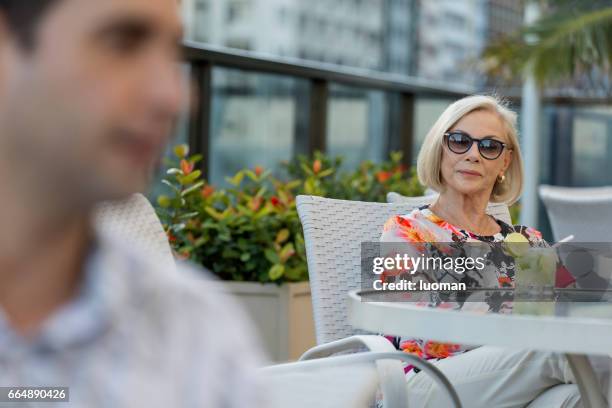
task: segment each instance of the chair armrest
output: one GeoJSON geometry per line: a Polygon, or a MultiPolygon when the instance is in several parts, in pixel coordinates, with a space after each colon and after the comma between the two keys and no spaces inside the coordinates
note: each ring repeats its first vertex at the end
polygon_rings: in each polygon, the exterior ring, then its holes
{"type": "Polygon", "coordinates": [[[328,357],[334,354],[353,350],[364,349],[375,352],[392,352],[397,351],[393,345],[385,337],[377,335],[357,335],[316,346],[308,350],[300,357],[299,361],[328,357]]]}
{"type": "MultiPolygon", "coordinates": [[[[442,390],[446,391],[451,403],[451,407],[461,408],[462,406],[459,398],[454,388],[441,371],[431,364],[415,356],[401,352],[395,351],[393,352],[369,352],[338,356],[333,357],[299,361],[294,363],[289,363],[263,368],[262,371],[269,373],[277,374],[289,373],[329,367],[336,367],[345,364],[360,364],[370,362],[376,362],[379,375],[381,375],[380,364],[387,363],[397,363],[401,366],[401,362],[412,364],[432,377],[434,381],[442,390]]],[[[383,400],[384,406],[388,408],[401,407],[405,407],[407,403],[406,386],[402,369],[400,387],[397,389],[384,388],[383,378],[379,378],[383,392],[383,400]],[[384,395],[385,391],[390,391],[393,395],[384,395]]]]}
{"type": "MultiPolygon", "coordinates": [[[[305,361],[324,358],[340,353],[350,351],[359,351],[365,349],[370,352],[397,352],[394,346],[385,337],[377,335],[357,335],[316,346],[308,350],[300,357],[299,361],[305,361]]],[[[376,362],[380,386],[383,397],[383,407],[401,406],[406,403],[405,379],[405,375],[402,363],[396,360],[382,360],[376,362]]]]}
{"type": "MultiPolygon", "coordinates": [[[[405,406],[407,400],[404,368],[402,362],[407,362],[432,376],[441,388],[446,390],[456,407],[461,407],[458,397],[455,390],[447,379],[436,367],[424,360],[406,353],[398,352],[390,341],[381,335],[356,335],[313,347],[307,351],[300,357],[299,362],[305,362],[320,359],[342,352],[367,349],[368,353],[358,353],[369,355],[397,354],[404,357],[397,357],[391,360],[387,359],[377,359],[376,364],[383,397],[383,403],[385,407],[405,406]]],[[[331,359],[337,361],[338,356],[331,359]]]]}

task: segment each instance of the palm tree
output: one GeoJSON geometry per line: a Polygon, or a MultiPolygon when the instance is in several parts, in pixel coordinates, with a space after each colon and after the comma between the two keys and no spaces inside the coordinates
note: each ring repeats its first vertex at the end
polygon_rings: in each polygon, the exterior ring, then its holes
{"type": "Polygon", "coordinates": [[[483,56],[486,71],[491,75],[508,79],[515,79],[524,73],[526,68],[531,65],[533,74],[540,85],[575,79],[579,76],[592,76],[609,81],[612,70],[612,0],[548,0],[544,9],[549,11],[543,18],[511,35],[492,43],[485,51],[483,56]]]}

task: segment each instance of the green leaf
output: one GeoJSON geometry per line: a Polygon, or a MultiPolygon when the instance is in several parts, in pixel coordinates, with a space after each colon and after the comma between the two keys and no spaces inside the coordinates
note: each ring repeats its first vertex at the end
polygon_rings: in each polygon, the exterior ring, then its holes
{"type": "Polygon", "coordinates": [[[182,144],[175,146],[173,150],[175,154],[179,159],[182,159],[186,157],[189,153],[189,146],[186,144],[182,144]]]}
{"type": "Polygon", "coordinates": [[[240,185],[244,177],[244,173],[242,170],[234,175],[234,177],[228,178],[230,177],[226,177],[226,181],[231,184],[237,187],[240,185]]]}
{"type": "Polygon", "coordinates": [[[253,171],[249,169],[245,169],[244,172],[247,177],[253,181],[258,181],[259,178],[258,177],[253,171]]]}
{"type": "Polygon", "coordinates": [[[290,281],[297,281],[306,280],[308,277],[306,272],[307,270],[304,264],[301,264],[297,266],[292,268],[288,268],[286,267],[284,275],[285,278],[290,281]]]}
{"type": "Polygon", "coordinates": [[[320,178],[324,178],[334,173],[335,169],[331,168],[329,168],[327,169],[322,171],[316,175],[320,178]]]}
{"type": "Polygon", "coordinates": [[[238,210],[240,214],[242,214],[246,215],[250,217],[254,215],[254,212],[245,206],[240,204],[236,205],[236,207],[237,211],[238,210]]]}
{"type": "Polygon", "coordinates": [[[173,184],[169,181],[165,179],[164,179],[160,182],[163,184],[164,184],[169,187],[178,194],[182,193],[181,192],[180,189],[173,184]]]}
{"type": "Polygon", "coordinates": [[[187,220],[199,216],[199,212],[188,212],[190,213],[181,214],[178,218],[182,220],[187,220]]]}
{"type": "Polygon", "coordinates": [[[274,264],[270,269],[268,273],[270,279],[273,281],[280,279],[283,275],[285,271],[285,266],[280,264],[274,264]]]}
{"type": "Polygon", "coordinates": [[[184,185],[190,184],[197,180],[201,175],[201,171],[199,170],[195,170],[188,175],[183,177],[182,180],[184,185]]]}
{"type": "Polygon", "coordinates": [[[284,243],[289,237],[290,236],[290,232],[287,228],[281,229],[283,230],[278,231],[275,241],[280,244],[284,243]]]}
{"type": "Polygon", "coordinates": [[[171,199],[168,196],[162,195],[158,197],[157,202],[161,207],[166,208],[170,207],[171,203],[171,199]]]}
{"type": "Polygon", "coordinates": [[[269,262],[273,264],[277,264],[280,263],[280,259],[277,253],[277,252],[270,248],[267,248],[264,252],[264,254],[266,258],[269,262]]]}
{"type": "Polygon", "coordinates": [[[195,191],[199,190],[200,189],[204,186],[205,182],[203,181],[201,181],[184,190],[181,194],[182,197],[184,197],[195,191]]]}
{"type": "Polygon", "coordinates": [[[192,155],[188,160],[190,163],[194,164],[202,160],[203,159],[203,155],[201,154],[194,154],[196,155],[192,155]]]}
{"type": "Polygon", "coordinates": [[[222,252],[222,257],[228,259],[235,259],[239,257],[240,255],[240,253],[232,249],[225,247],[222,252]]]}
{"type": "Polygon", "coordinates": [[[194,247],[198,248],[205,244],[207,241],[208,240],[204,237],[201,237],[197,239],[193,242],[194,247]]]}
{"type": "Polygon", "coordinates": [[[288,190],[292,190],[298,187],[302,184],[302,181],[298,179],[299,180],[294,180],[289,182],[285,184],[285,188],[288,190]]]}
{"type": "Polygon", "coordinates": [[[273,209],[268,206],[264,206],[254,215],[253,220],[256,221],[257,221],[270,214],[273,212],[273,209]]]}
{"type": "Polygon", "coordinates": [[[310,167],[305,163],[301,163],[300,167],[302,168],[303,172],[310,176],[314,175],[314,173],[310,167]]]}
{"type": "Polygon", "coordinates": [[[219,240],[227,242],[231,242],[231,234],[227,233],[229,232],[224,232],[220,234],[219,233],[218,238],[219,240]]]}
{"type": "Polygon", "coordinates": [[[223,219],[224,218],[224,214],[221,213],[216,210],[212,207],[209,206],[205,208],[206,214],[207,212],[210,216],[219,221],[223,219]]]}
{"type": "Polygon", "coordinates": [[[257,198],[261,198],[266,193],[267,189],[266,187],[261,187],[257,192],[255,196],[257,198]]]}
{"type": "Polygon", "coordinates": [[[403,157],[403,152],[399,151],[394,151],[390,153],[390,158],[393,163],[400,163],[403,157]]]}
{"type": "Polygon", "coordinates": [[[286,262],[289,258],[295,254],[295,250],[293,244],[291,243],[287,243],[282,249],[280,252],[280,258],[282,263],[286,262]]]}
{"type": "Polygon", "coordinates": [[[249,246],[249,242],[247,239],[243,238],[239,238],[237,243],[240,250],[245,251],[249,246]]]}
{"type": "Polygon", "coordinates": [[[310,178],[304,181],[304,190],[305,194],[310,195],[315,195],[315,191],[314,180],[310,178]]]}

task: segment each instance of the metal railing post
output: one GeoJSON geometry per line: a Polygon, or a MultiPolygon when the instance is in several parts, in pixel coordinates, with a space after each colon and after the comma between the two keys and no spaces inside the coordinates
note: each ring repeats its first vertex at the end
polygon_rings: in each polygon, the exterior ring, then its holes
{"type": "Polygon", "coordinates": [[[211,114],[212,102],[212,64],[206,62],[198,61],[192,63],[191,67],[192,71],[193,85],[195,89],[192,102],[191,119],[189,122],[189,143],[191,152],[200,154],[204,157],[197,166],[202,172],[204,178],[208,177],[210,153],[211,114]]]}
{"type": "Polygon", "coordinates": [[[329,86],[327,81],[319,79],[311,79],[310,106],[310,118],[308,152],[310,155],[316,151],[326,152],[327,140],[327,125],[329,86]]]}
{"type": "Polygon", "coordinates": [[[403,164],[409,168],[412,164],[414,133],[415,96],[414,94],[404,92],[400,94],[399,102],[400,106],[398,110],[400,117],[398,119],[399,124],[399,141],[400,148],[403,154],[403,164]]]}

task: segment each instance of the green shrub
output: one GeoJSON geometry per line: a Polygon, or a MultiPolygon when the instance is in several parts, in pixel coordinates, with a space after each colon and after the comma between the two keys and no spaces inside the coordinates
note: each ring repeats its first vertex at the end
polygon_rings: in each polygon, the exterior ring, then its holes
{"type": "Polygon", "coordinates": [[[157,210],[173,249],[180,258],[189,259],[206,267],[223,280],[270,282],[292,282],[308,280],[304,241],[294,199],[299,194],[305,194],[352,200],[384,202],[388,191],[395,191],[408,196],[422,195],[423,191],[413,171],[408,172],[401,162],[402,156],[398,153],[391,154],[390,160],[380,164],[365,161],[355,171],[339,172],[342,160],[317,153],[311,158],[300,156],[291,162],[283,163],[286,175],[281,179],[261,167],[241,170],[232,177],[226,178],[231,188],[218,190],[207,182],[195,168],[200,156],[189,156],[186,144],[174,148],[176,159],[169,162],[170,167],[163,182],[170,192],[157,198],[157,210]]]}

